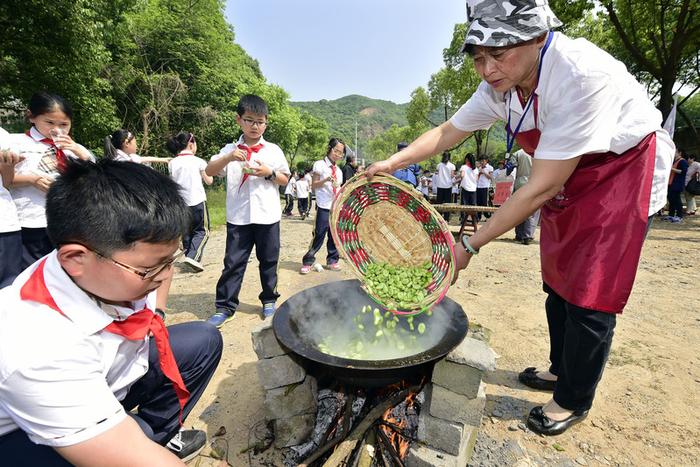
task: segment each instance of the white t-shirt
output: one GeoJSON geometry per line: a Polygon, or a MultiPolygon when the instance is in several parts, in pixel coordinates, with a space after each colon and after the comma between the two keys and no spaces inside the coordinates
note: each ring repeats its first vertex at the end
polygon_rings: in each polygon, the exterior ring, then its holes
{"type": "Polygon", "coordinates": [[[305,176],[297,180],[295,185],[296,191],[296,198],[309,198],[309,183],[306,176],[305,176]]]}
{"type": "MultiPolygon", "coordinates": [[[[21,229],[15,205],[8,189],[6,189],[3,183],[2,176],[0,173],[0,233],[15,232],[21,229]]],[[[4,150],[8,148],[9,138],[9,133],[0,127],[0,150],[4,150]]]]}
{"type": "Polygon", "coordinates": [[[438,175],[436,171],[432,176],[431,179],[431,186],[432,192],[434,195],[437,194],[437,190],[438,188],[437,183],[438,175]]]}
{"type": "MultiPolygon", "coordinates": [[[[534,159],[564,160],[591,153],[613,152],[620,154],[635,146],[645,137],[655,131],[657,136],[657,148],[649,214],[662,208],[666,201],[667,184],[675,148],[667,133],[661,129],[661,115],[648,98],[645,90],[626,69],[625,65],[585,39],[571,39],[560,33],[553,33],[553,39],[543,59],[542,70],[536,92],[538,99],[538,128],[542,131],[539,143],[534,155],[534,159]]],[[[511,112],[511,127],[515,127],[520,120],[524,110],[515,92],[497,93],[486,82],[482,82],[475,93],[457,112],[450,121],[455,128],[465,131],[487,129],[496,121],[507,121],[509,107],[511,112]]],[[[523,119],[520,131],[527,131],[536,128],[532,108],[523,119]]]]}
{"type": "MultiPolygon", "coordinates": [[[[491,185],[491,180],[478,169],[477,170],[478,175],[477,182],[477,188],[489,188],[491,185]]],[[[487,165],[481,170],[487,174],[491,175],[494,170],[491,165],[487,163],[487,165]]]]}
{"type": "Polygon", "coordinates": [[[506,169],[495,169],[492,174],[494,182],[497,179],[503,178],[507,176],[506,171],[507,173],[506,169]]]}
{"type": "Polygon", "coordinates": [[[206,169],[207,163],[202,159],[190,153],[186,153],[182,152],[168,162],[168,166],[171,176],[181,187],[180,193],[188,206],[196,206],[206,201],[206,194],[203,184],[201,172],[206,169]]]}
{"type": "Polygon", "coordinates": [[[452,187],[453,173],[456,169],[454,165],[450,162],[444,163],[440,162],[437,166],[436,172],[434,180],[436,187],[442,189],[451,189],[452,187]]]}
{"type": "Polygon", "coordinates": [[[421,193],[427,197],[430,193],[430,186],[431,178],[428,177],[424,175],[425,176],[421,176],[419,183],[421,193]]]}
{"type": "Polygon", "coordinates": [[[320,188],[316,188],[315,192],[316,196],[316,202],[318,207],[324,209],[331,209],[335,194],[339,189],[343,182],[343,177],[342,170],[336,165],[332,164],[328,157],[324,157],[324,159],[315,162],[312,169],[313,173],[319,177],[319,181],[331,176],[335,179],[335,183],[332,181],[325,182],[320,188]],[[332,172],[335,167],[335,173],[332,172]],[[335,186],[335,193],[334,190],[334,184],[335,186]]]}
{"type": "MultiPolygon", "coordinates": [[[[227,223],[238,225],[261,224],[268,225],[281,221],[281,207],[277,184],[264,178],[251,175],[243,180],[243,171],[244,163],[239,161],[233,161],[228,163],[218,175],[227,177],[227,194],[226,213],[227,223]]],[[[289,176],[290,172],[286,159],[282,151],[276,144],[268,142],[261,138],[259,142],[263,147],[256,153],[252,154],[250,164],[254,164],[256,160],[270,167],[278,173],[282,173],[289,176]]],[[[235,149],[238,144],[243,144],[243,135],[237,142],[228,144],[222,148],[218,155],[212,156],[211,161],[218,160],[235,149]]]]}
{"type": "Polygon", "coordinates": [[[114,159],[116,161],[132,162],[141,164],[142,160],[141,156],[137,154],[128,154],[121,149],[117,149],[114,159]]]}
{"type": "Polygon", "coordinates": [[[474,168],[471,168],[465,164],[461,166],[460,171],[461,178],[460,187],[465,190],[469,192],[475,192],[477,187],[476,182],[477,182],[478,170],[474,168]]]}
{"type": "MultiPolygon", "coordinates": [[[[15,175],[32,174],[39,174],[54,179],[58,174],[56,170],[51,170],[45,162],[49,159],[55,160],[51,146],[39,141],[44,138],[33,126],[29,136],[23,133],[9,135],[9,149],[24,156],[25,160],[18,164],[15,168],[15,175]]],[[[45,205],[46,193],[31,185],[13,187],[10,191],[16,207],[21,227],[28,228],[41,228],[46,227],[45,205]]],[[[78,158],[70,150],[63,150],[67,157],[78,158]]]]}
{"type": "Polygon", "coordinates": [[[149,336],[137,342],[103,330],[114,320],[124,319],[147,305],[152,309],[155,304],[155,291],[133,305],[133,309],[97,303],[75,284],[59,265],[56,250],[47,256],[43,271],[43,278],[51,298],[64,315],[40,301],[25,301],[20,298],[20,289],[32,277],[41,281],[40,261],[26,270],[9,286],[0,291],[0,436],[21,428],[34,443],[56,447],[70,446],[100,435],[125,419],[127,415],[119,401],[123,399],[131,386],[148,371],[149,336]]]}
{"type": "Polygon", "coordinates": [[[290,177],[289,181],[285,189],[285,195],[294,195],[295,191],[296,180],[292,177],[290,177]]]}

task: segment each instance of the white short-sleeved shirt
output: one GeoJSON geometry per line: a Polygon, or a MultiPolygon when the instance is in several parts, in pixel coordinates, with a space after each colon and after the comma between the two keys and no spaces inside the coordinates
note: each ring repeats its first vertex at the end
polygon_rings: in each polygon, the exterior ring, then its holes
{"type": "Polygon", "coordinates": [[[182,152],[168,162],[168,166],[171,176],[181,187],[180,192],[188,206],[196,206],[206,201],[206,194],[203,184],[201,172],[206,169],[207,163],[202,159],[191,153],[182,152]]]}
{"type": "MultiPolygon", "coordinates": [[[[15,168],[16,175],[31,174],[37,174],[52,178],[54,178],[59,174],[54,170],[46,170],[45,158],[56,158],[50,146],[39,141],[45,138],[32,126],[29,135],[23,134],[13,134],[8,137],[9,149],[24,156],[25,160],[18,164],[15,168]]],[[[28,228],[41,228],[46,227],[45,205],[46,193],[31,185],[12,187],[10,191],[16,207],[21,227],[28,228]]],[[[70,150],[63,150],[67,157],[78,158],[70,150]]]]}
{"type": "MultiPolygon", "coordinates": [[[[281,221],[281,207],[277,184],[264,178],[251,175],[242,183],[244,162],[233,161],[228,163],[218,176],[226,176],[227,182],[227,222],[236,225],[263,224],[268,225],[281,221]]],[[[288,164],[282,150],[275,144],[262,139],[258,142],[264,146],[256,153],[252,153],[250,164],[257,160],[270,167],[278,173],[282,173],[289,176],[290,172],[288,164]]],[[[211,161],[218,160],[234,150],[238,144],[243,144],[243,135],[237,142],[228,144],[222,148],[218,154],[212,157],[211,161]]]]}
{"type": "Polygon", "coordinates": [[[438,188],[437,179],[438,181],[438,176],[437,171],[432,175],[431,180],[431,185],[432,193],[435,194],[437,193],[438,188]]]}
{"type": "Polygon", "coordinates": [[[296,180],[292,177],[290,177],[289,181],[286,187],[285,188],[285,195],[294,195],[295,191],[296,180]]]}
{"type": "Polygon", "coordinates": [[[41,259],[23,272],[11,285],[0,290],[0,436],[21,428],[34,443],[56,447],[70,446],[95,437],[113,427],[125,418],[126,414],[119,401],[125,397],[130,387],[148,371],[149,336],[135,342],[103,330],[114,320],[122,320],[147,305],[152,309],[155,303],[155,291],[129,308],[99,304],[76,285],[60,266],[55,251],[45,257],[43,275],[38,269],[41,259]],[[28,282],[43,283],[50,297],[65,316],[41,301],[39,293],[32,302],[20,299],[20,289],[28,282]]]}
{"type": "Polygon", "coordinates": [[[142,160],[141,156],[137,154],[128,154],[121,149],[117,149],[114,160],[119,161],[128,162],[132,162],[141,164],[142,160]]]}
{"type": "MultiPolygon", "coordinates": [[[[657,137],[656,159],[649,212],[651,214],[662,208],[666,201],[667,184],[675,148],[669,136],[661,127],[661,115],[648,98],[645,90],[626,69],[625,65],[585,39],[571,39],[560,33],[553,33],[553,39],[544,57],[536,93],[538,97],[538,125],[541,135],[534,159],[564,160],[592,153],[612,152],[620,154],[635,146],[650,133],[655,132],[657,137]]],[[[507,121],[509,108],[511,115],[511,125],[514,129],[520,120],[524,110],[515,92],[497,93],[486,82],[482,82],[475,93],[456,113],[450,121],[455,128],[465,131],[488,129],[496,120],[507,121]]],[[[527,131],[536,128],[532,108],[523,119],[520,131],[527,131]]]]}
{"type": "MultiPolygon", "coordinates": [[[[491,180],[485,175],[477,170],[478,175],[477,182],[477,188],[489,188],[491,185],[491,180]]],[[[486,173],[490,175],[492,174],[494,170],[492,166],[488,163],[482,170],[486,173]]]]}
{"type": "Polygon", "coordinates": [[[421,176],[419,183],[421,193],[427,197],[430,193],[430,184],[431,178],[428,177],[424,175],[425,176],[421,176]]]}
{"type": "Polygon", "coordinates": [[[460,187],[465,190],[469,192],[475,192],[477,187],[478,168],[471,168],[465,164],[460,167],[460,174],[461,178],[460,187]]]}
{"type": "Polygon", "coordinates": [[[450,162],[444,163],[440,162],[437,166],[436,172],[434,181],[437,188],[443,189],[452,188],[453,173],[456,169],[454,165],[450,162]]]}
{"type": "MultiPolygon", "coordinates": [[[[335,185],[335,191],[338,191],[343,182],[343,177],[342,170],[336,165],[332,164],[328,157],[324,157],[324,159],[316,161],[313,166],[312,170],[314,174],[318,175],[320,181],[328,177],[332,177],[336,180],[335,185]],[[333,174],[333,167],[335,167],[335,174],[333,174]]],[[[315,190],[317,206],[323,209],[330,209],[332,205],[335,196],[334,189],[334,185],[332,181],[327,181],[320,187],[315,190]]]]}
{"type": "Polygon", "coordinates": [[[296,190],[296,194],[297,198],[309,198],[309,189],[310,185],[306,177],[303,177],[298,180],[297,181],[295,186],[296,190]]]}
{"type": "MultiPolygon", "coordinates": [[[[0,175],[0,233],[15,232],[21,229],[15,205],[9,191],[4,185],[1,173],[0,175]]],[[[9,149],[9,133],[0,127],[0,150],[9,149]]]]}

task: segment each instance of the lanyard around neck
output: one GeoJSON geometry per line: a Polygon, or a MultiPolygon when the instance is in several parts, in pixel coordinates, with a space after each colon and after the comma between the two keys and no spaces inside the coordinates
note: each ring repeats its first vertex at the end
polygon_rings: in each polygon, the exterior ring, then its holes
{"type": "Polygon", "coordinates": [[[531,93],[525,105],[523,112],[517,125],[515,131],[511,132],[511,118],[512,90],[509,90],[508,109],[508,118],[506,128],[506,153],[510,154],[517,135],[527,113],[536,97],[536,89],[539,82],[544,56],[550,45],[553,37],[553,33],[549,31],[547,40],[540,54],[537,75],[537,84],[531,93]]]}

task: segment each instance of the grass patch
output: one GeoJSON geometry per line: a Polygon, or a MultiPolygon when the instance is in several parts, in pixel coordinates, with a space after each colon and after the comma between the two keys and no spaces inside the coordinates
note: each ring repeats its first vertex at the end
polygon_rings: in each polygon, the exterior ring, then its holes
{"type": "Polygon", "coordinates": [[[218,187],[207,190],[207,202],[210,219],[210,226],[212,230],[217,228],[226,224],[226,189],[224,185],[223,187],[218,187]]]}

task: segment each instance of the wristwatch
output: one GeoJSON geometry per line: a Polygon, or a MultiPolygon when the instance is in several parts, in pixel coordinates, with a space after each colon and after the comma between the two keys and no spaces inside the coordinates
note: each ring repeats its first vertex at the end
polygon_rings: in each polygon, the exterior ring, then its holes
{"type": "Polygon", "coordinates": [[[466,236],[463,236],[461,240],[462,245],[465,249],[468,252],[473,255],[477,255],[479,253],[479,249],[476,249],[470,245],[468,239],[470,239],[466,236]]]}
{"type": "Polygon", "coordinates": [[[277,179],[276,178],[276,173],[274,169],[273,169],[270,175],[265,177],[265,180],[269,180],[269,181],[277,179]]]}

